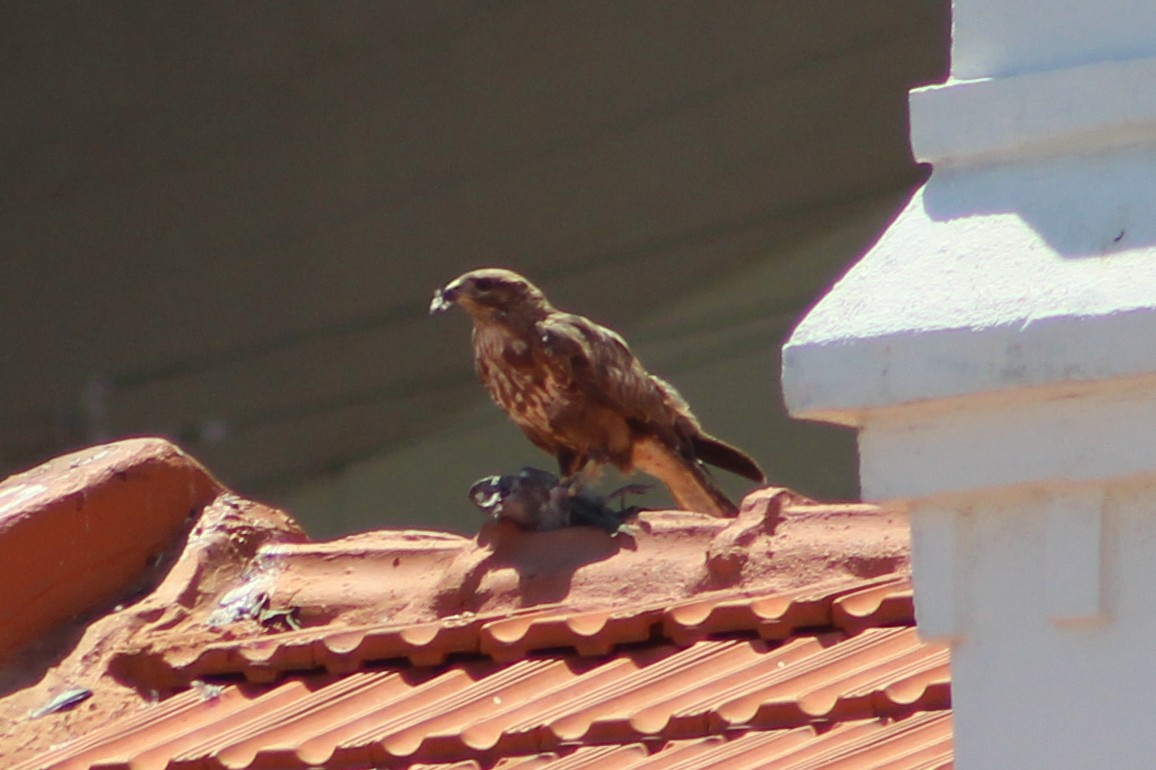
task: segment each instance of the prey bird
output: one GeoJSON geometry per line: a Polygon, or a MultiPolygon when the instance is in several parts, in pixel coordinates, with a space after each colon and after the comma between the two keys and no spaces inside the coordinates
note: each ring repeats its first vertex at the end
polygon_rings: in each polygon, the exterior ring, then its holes
{"type": "Polygon", "coordinates": [[[439,313],[456,304],[468,313],[473,322],[473,345],[476,372],[494,400],[535,445],[554,456],[565,481],[592,466],[612,464],[625,474],[637,469],[662,480],[681,509],[719,516],[734,516],[737,510],[703,466],[708,463],[762,484],[766,478],[757,463],[742,451],[704,432],[682,397],[670,384],[646,371],[618,334],[584,317],[556,310],[538,288],[517,273],[505,269],[485,268],[467,272],[436,291],[429,313],[439,313]]]}
{"type": "Polygon", "coordinates": [[[533,531],[546,531],[575,526],[593,526],[603,530],[612,536],[622,533],[631,534],[632,530],[625,522],[639,510],[635,507],[625,507],[625,495],[645,492],[648,487],[640,485],[628,485],[605,497],[575,488],[548,471],[527,467],[515,474],[485,477],[476,482],[469,490],[469,499],[481,510],[492,518],[508,520],[523,529],[533,531]],[[616,496],[623,500],[622,506],[617,510],[608,506],[607,501],[616,496]]]}

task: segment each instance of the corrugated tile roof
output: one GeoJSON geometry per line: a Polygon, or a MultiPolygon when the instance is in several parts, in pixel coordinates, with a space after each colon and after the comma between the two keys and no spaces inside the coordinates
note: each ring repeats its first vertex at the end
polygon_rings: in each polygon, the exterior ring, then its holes
{"type": "Polygon", "coordinates": [[[271,681],[281,672],[323,669],[335,674],[356,670],[367,662],[405,658],[415,665],[437,665],[454,654],[480,654],[502,661],[517,660],[536,650],[568,647],[583,655],[608,654],[615,646],[646,641],[658,635],[684,645],[714,634],[750,630],[763,639],[785,639],[804,626],[830,626],[849,633],[866,628],[914,622],[910,582],[904,574],[873,580],[845,581],[762,597],[721,592],[667,606],[654,605],[631,608],[578,611],[559,606],[504,615],[451,617],[422,624],[388,624],[336,629],[324,627],[254,638],[210,643],[198,648],[172,650],[152,664],[166,666],[166,678],[185,682],[208,675],[241,674],[253,681],[271,681]]]}
{"type": "Polygon", "coordinates": [[[227,685],[218,692],[201,684],[23,768],[132,768],[136,770],[400,766],[413,761],[448,763],[557,755],[577,767],[609,762],[648,768],[702,761],[742,764],[744,757],[776,752],[822,756],[853,750],[883,751],[877,743],[915,741],[919,755],[941,756],[924,743],[943,749],[943,728],[910,741],[899,724],[920,730],[950,704],[947,648],[921,643],[912,627],[908,581],[899,577],[783,596],[720,597],[676,606],[615,613],[617,618],[552,610],[510,619],[475,619],[452,627],[453,636],[426,627],[398,642],[399,629],[279,634],[256,641],[220,643],[184,670],[203,677],[274,670],[288,679],[270,687],[262,681],[227,685]],[[482,640],[499,636],[517,642],[495,658],[486,654],[482,640]],[[337,659],[342,650],[351,673],[303,673],[337,659]],[[577,746],[602,747],[603,751],[574,751],[577,746]],[[822,727],[861,721],[836,730],[822,727]],[[700,742],[713,735],[732,740],[700,742]]]}
{"type": "MultiPolygon", "coordinates": [[[[504,760],[493,766],[502,770],[521,770],[531,768],[605,768],[609,770],[744,770],[769,767],[822,770],[945,770],[952,767],[952,731],[950,711],[934,711],[890,721],[874,719],[849,722],[824,730],[811,726],[787,730],[749,731],[733,735],[669,741],[654,747],[636,743],[613,747],[581,747],[565,755],[549,752],[504,760]]],[[[475,759],[461,762],[413,764],[411,770],[481,770],[487,766],[475,759]]]]}
{"type": "MultiPolygon", "coordinates": [[[[62,629],[63,638],[85,630],[80,646],[23,659],[46,668],[38,683],[0,695],[0,715],[14,716],[13,728],[0,728],[0,758],[10,749],[17,770],[92,768],[111,770],[370,768],[891,768],[895,770],[948,767],[951,763],[950,678],[947,649],[918,639],[899,523],[866,506],[781,505],[788,497],[770,492],[730,523],[674,514],[649,514],[631,549],[609,548],[599,532],[507,533],[488,545],[425,532],[387,533],[324,544],[285,542],[297,537],[282,517],[227,496],[206,505],[166,577],[144,598],[62,629]],[[94,693],[74,708],[33,721],[32,709],[63,688],[90,687],[94,693]],[[559,579],[541,557],[558,546],[576,556],[559,579]],[[568,590],[561,600],[545,604],[527,597],[555,594],[561,584],[568,590]],[[711,570],[710,559],[723,559],[724,570],[711,570]]],[[[99,483],[116,485],[116,474],[101,473],[99,483]]]]}

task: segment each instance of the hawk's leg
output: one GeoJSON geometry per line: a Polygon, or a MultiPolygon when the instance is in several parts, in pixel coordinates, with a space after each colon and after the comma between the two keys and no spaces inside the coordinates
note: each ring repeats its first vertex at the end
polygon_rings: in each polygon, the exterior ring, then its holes
{"type": "Polygon", "coordinates": [[[565,480],[569,480],[584,468],[588,462],[588,458],[580,455],[572,450],[565,448],[561,448],[556,451],[556,457],[559,468],[559,475],[565,480]]]}
{"type": "Polygon", "coordinates": [[[570,496],[578,495],[583,488],[597,481],[600,470],[601,464],[586,454],[580,454],[568,449],[563,449],[558,451],[556,456],[558,461],[561,478],[559,485],[567,488],[570,496]]]}

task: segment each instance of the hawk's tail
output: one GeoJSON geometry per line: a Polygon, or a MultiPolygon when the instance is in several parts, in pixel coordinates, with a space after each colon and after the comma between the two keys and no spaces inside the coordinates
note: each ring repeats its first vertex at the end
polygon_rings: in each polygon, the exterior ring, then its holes
{"type": "Polygon", "coordinates": [[[764,473],[755,460],[737,448],[712,436],[703,433],[691,438],[696,456],[702,461],[759,483],[765,483],[766,479],[764,473]]]}
{"type": "Polygon", "coordinates": [[[654,437],[641,437],[636,439],[632,448],[632,463],[635,468],[658,478],[667,486],[676,503],[681,509],[723,517],[731,517],[737,515],[737,508],[712,479],[700,462],[689,460],[654,437]]]}

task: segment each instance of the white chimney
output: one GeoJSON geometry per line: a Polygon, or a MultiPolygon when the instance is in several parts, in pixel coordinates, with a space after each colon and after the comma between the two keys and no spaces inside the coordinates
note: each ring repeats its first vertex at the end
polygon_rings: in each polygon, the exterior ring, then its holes
{"type": "Polygon", "coordinates": [[[957,768],[1156,768],[1156,3],[1151,0],[956,0],[950,82],[911,93],[912,144],[917,159],[933,164],[934,173],[880,240],[801,323],[784,349],[783,381],[788,407],[796,416],[858,427],[864,498],[906,504],[911,512],[917,615],[922,635],[951,643],[957,768]]]}

